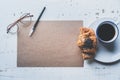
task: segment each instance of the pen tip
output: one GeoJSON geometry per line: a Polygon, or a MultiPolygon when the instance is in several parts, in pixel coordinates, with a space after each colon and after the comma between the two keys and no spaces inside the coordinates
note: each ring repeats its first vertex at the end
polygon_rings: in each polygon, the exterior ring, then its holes
{"type": "Polygon", "coordinates": [[[30,36],[31,38],[33,31],[32,29],[29,33],[29,38],[30,36]]]}

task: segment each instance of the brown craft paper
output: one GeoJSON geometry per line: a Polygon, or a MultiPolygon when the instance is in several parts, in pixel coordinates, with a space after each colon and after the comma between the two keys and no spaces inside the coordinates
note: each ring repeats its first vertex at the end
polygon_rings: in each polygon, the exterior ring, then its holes
{"type": "Polygon", "coordinates": [[[33,26],[34,22],[29,26],[21,25],[20,26],[18,33],[18,40],[17,38],[18,47],[17,66],[20,67],[82,67],[83,65],[83,61],[82,57],[80,53],[80,50],[76,43],[77,39],[78,39],[79,31],[80,31],[79,29],[83,24],[83,22],[81,21],[40,21],[36,29],[34,35],[33,33],[32,37],[28,37],[30,36],[28,35],[32,26],[33,26]]]}

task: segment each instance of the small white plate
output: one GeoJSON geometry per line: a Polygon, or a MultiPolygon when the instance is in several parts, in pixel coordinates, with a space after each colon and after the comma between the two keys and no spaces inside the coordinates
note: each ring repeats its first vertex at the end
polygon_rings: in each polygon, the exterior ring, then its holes
{"type": "Polygon", "coordinates": [[[101,18],[103,19],[99,19],[97,20],[88,27],[90,27],[94,29],[94,30],[96,34],[96,30],[99,24],[105,21],[110,21],[114,22],[117,26],[119,30],[119,33],[118,37],[115,41],[113,45],[109,46],[106,47],[106,45],[102,45],[97,39],[98,45],[97,43],[98,50],[97,51],[94,59],[100,62],[105,63],[109,63],[116,62],[116,61],[120,60],[120,24],[119,24],[114,20],[110,18],[101,18]]]}

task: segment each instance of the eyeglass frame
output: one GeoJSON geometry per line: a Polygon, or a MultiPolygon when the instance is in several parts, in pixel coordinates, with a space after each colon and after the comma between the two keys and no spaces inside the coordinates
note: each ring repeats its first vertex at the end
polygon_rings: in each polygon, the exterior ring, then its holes
{"type": "Polygon", "coordinates": [[[18,23],[21,22],[22,24],[21,20],[26,19],[24,18],[30,17],[30,18],[34,16],[29,13],[24,13],[21,17],[11,24],[10,23],[7,27],[7,33],[9,33],[12,27],[13,28],[16,24],[18,28],[18,23]],[[24,16],[23,17],[23,15],[24,15],[24,16]]]}

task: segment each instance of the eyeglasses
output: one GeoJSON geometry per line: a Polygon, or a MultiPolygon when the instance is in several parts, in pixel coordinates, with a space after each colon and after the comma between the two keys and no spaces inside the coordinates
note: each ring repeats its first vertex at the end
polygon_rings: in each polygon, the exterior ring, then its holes
{"type": "Polygon", "coordinates": [[[11,24],[10,23],[7,27],[7,33],[16,33],[19,29],[19,25],[20,23],[24,25],[29,25],[31,23],[33,15],[30,14],[30,13],[26,13],[24,14],[17,20],[11,24]],[[17,27],[17,31],[16,29],[17,27]]]}

